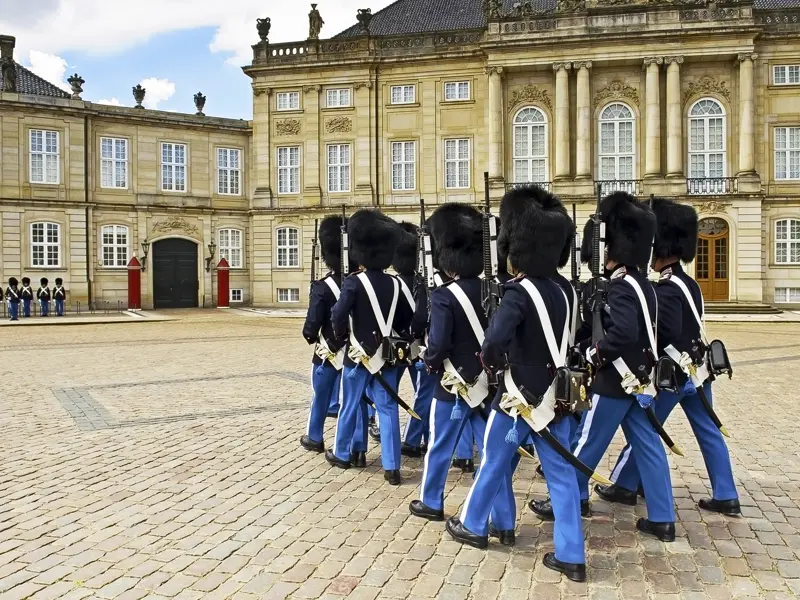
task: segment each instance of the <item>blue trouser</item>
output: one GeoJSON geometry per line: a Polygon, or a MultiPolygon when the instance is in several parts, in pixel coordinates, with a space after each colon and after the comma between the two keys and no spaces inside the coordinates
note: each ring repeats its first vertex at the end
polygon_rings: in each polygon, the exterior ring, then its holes
{"type": "Polygon", "coordinates": [[[10,316],[10,320],[15,321],[13,320],[18,320],[19,312],[19,302],[14,303],[10,302],[8,304],[10,316]]]}
{"type": "Polygon", "coordinates": [[[327,415],[338,415],[342,393],[342,386],[341,371],[336,371],[340,374],[337,378],[336,383],[331,390],[328,409],[327,410],[327,415]]]}
{"type": "Polygon", "coordinates": [[[23,308],[23,316],[26,317],[30,317],[31,301],[31,299],[24,299],[22,300],[23,308]]]}
{"type": "Polygon", "coordinates": [[[327,360],[319,365],[312,366],[312,396],[307,423],[306,434],[312,441],[319,442],[323,441],[323,430],[329,407],[334,398],[338,401],[340,377],[341,373],[327,360]]]}
{"type": "MultiPolygon", "coordinates": [[[[675,522],[675,513],[669,468],[664,447],[659,436],[648,419],[644,410],[632,397],[615,398],[594,394],[591,410],[585,412],[577,432],[578,441],[573,453],[591,469],[595,469],[612,440],[620,424],[627,440],[632,446],[632,452],[643,473],[642,480],[646,498],[648,519],[654,522],[675,522]]],[[[588,499],[588,478],[585,474],[578,472],[578,482],[582,499],[588,499]]]]}
{"type": "MultiPolygon", "coordinates": [[[[362,366],[345,366],[343,372],[343,389],[342,400],[337,423],[335,439],[335,454],[340,460],[349,461],[351,452],[358,451],[366,451],[366,442],[368,421],[367,405],[362,399],[365,392],[374,403],[378,413],[381,436],[381,446],[382,462],[384,470],[396,470],[400,468],[400,438],[398,405],[371,374],[362,366]]],[[[385,367],[380,373],[390,386],[395,385],[398,379],[396,369],[391,367],[385,367]]]]}
{"type": "Polygon", "coordinates": [[[40,300],[39,303],[40,303],[41,311],[41,316],[45,317],[48,316],[49,310],[49,301],[47,300],[40,300]]]}
{"type": "Polygon", "coordinates": [[[414,409],[422,420],[408,419],[404,433],[404,441],[406,445],[417,448],[421,446],[423,441],[429,442],[429,436],[431,404],[436,387],[440,381],[441,375],[437,373],[429,374],[424,368],[415,370],[416,376],[411,372],[415,390],[414,409]]]}
{"type": "MultiPolygon", "coordinates": [[[[715,500],[730,500],[737,499],[738,495],[734,481],[729,453],[722,435],[709,416],[697,394],[687,396],[661,391],[655,401],[655,412],[660,422],[665,422],[677,404],[681,405],[692,428],[704,459],[712,488],[712,495],[715,500]]],[[[631,491],[637,490],[641,478],[629,443],[622,451],[610,478],[617,485],[631,491]]],[[[710,403],[712,402],[712,391],[710,382],[706,382],[704,386],[706,395],[710,403]]]]}
{"type": "MultiPolygon", "coordinates": [[[[486,427],[482,417],[471,410],[464,400],[458,402],[460,414],[455,420],[453,412],[456,402],[452,400],[440,400],[433,398],[431,405],[431,414],[428,449],[425,457],[421,485],[420,500],[427,506],[437,510],[443,510],[445,484],[452,459],[458,442],[466,423],[471,423],[473,431],[478,432],[482,439],[486,427]]],[[[478,449],[482,451],[482,442],[478,449]]]]}
{"type": "Polygon", "coordinates": [[[63,316],[64,314],[64,300],[62,299],[56,299],[55,301],[55,305],[56,315],[59,316],[63,316]]]}
{"type": "MultiPolygon", "coordinates": [[[[492,410],[487,426],[482,464],[462,508],[460,520],[469,531],[483,536],[487,535],[490,510],[493,524],[498,530],[511,530],[515,529],[516,509],[511,482],[518,460],[517,450],[519,443],[508,443],[505,436],[516,426],[518,439],[523,439],[532,431],[527,422],[520,418],[516,421],[504,413],[492,410]]],[[[564,562],[581,564],[585,562],[584,538],[581,520],[579,492],[575,469],[539,436],[534,435],[532,439],[547,476],[547,484],[555,514],[554,541],[556,558],[564,562]]],[[[549,431],[566,447],[569,442],[569,429],[568,418],[550,424],[549,431]]]]}
{"type": "Polygon", "coordinates": [[[458,440],[455,455],[456,458],[465,460],[474,458],[475,433],[470,420],[464,422],[464,426],[458,440]]]}

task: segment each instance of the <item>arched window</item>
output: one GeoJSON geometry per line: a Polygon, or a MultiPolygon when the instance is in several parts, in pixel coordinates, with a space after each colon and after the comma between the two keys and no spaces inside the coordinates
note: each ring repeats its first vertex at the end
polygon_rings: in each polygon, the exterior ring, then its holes
{"type": "Polygon", "coordinates": [[[514,181],[519,183],[530,182],[548,182],[547,153],[547,119],[542,111],[534,107],[522,108],[515,116],[513,124],[514,148],[513,152],[514,170],[514,181]]]}
{"type": "Polygon", "coordinates": [[[101,227],[101,261],[103,267],[118,268],[126,268],[128,263],[129,231],[128,227],[121,225],[105,225],[101,227]]]}
{"type": "Polygon", "coordinates": [[[775,222],[775,262],[783,264],[795,264],[800,263],[800,220],[794,219],[782,219],[775,222]]]}
{"type": "Polygon", "coordinates": [[[635,119],[634,114],[630,107],[623,103],[615,102],[606,106],[601,112],[599,122],[598,149],[600,181],[609,182],[609,188],[604,193],[621,189],[634,193],[636,174],[635,161],[635,119]],[[612,182],[624,182],[618,184],[612,182]]]}
{"type": "Polygon", "coordinates": [[[726,146],[725,113],[721,104],[712,98],[703,98],[694,103],[689,112],[689,179],[702,181],[690,182],[689,189],[690,193],[718,193],[724,191],[724,182],[722,178],[726,177],[726,146]]]}
{"type": "Polygon", "coordinates": [[[300,265],[299,252],[299,230],[295,227],[281,227],[276,230],[277,246],[277,267],[284,268],[298,268],[300,265]]]}

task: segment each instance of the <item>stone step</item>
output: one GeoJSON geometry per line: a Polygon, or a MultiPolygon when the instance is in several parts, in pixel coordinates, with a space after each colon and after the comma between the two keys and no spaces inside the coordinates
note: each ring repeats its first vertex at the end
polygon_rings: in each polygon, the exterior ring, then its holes
{"type": "Polygon", "coordinates": [[[705,307],[706,313],[711,314],[779,314],[783,312],[779,309],[770,305],[759,303],[720,302],[706,302],[705,307]]]}

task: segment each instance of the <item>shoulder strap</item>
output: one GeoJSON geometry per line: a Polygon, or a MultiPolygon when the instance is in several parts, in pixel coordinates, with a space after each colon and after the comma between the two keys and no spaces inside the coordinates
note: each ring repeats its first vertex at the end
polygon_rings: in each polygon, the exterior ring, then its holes
{"type": "Polygon", "coordinates": [[[434,282],[437,287],[439,287],[443,285],[443,279],[440,273],[436,271],[433,275],[434,282]]]}
{"type": "Polygon", "coordinates": [[[340,296],[340,289],[332,277],[328,276],[323,280],[330,289],[334,295],[336,300],[338,301],[340,296]]]}
{"type": "MultiPolygon", "coordinates": [[[[707,338],[703,321],[701,316],[698,312],[695,302],[687,285],[677,276],[674,275],[667,280],[676,284],[683,293],[699,326],[701,335],[705,341],[707,338]]],[[[701,308],[704,316],[704,302],[701,293],[701,308]]]]}
{"type": "Polygon", "coordinates": [[[457,281],[446,287],[454,296],[461,306],[465,313],[479,345],[483,345],[485,334],[482,326],[478,318],[474,307],[457,281]]]}
{"type": "Polygon", "coordinates": [[[399,276],[397,279],[400,285],[400,288],[404,295],[413,312],[416,308],[416,304],[414,300],[413,295],[407,284],[399,276]]]}
{"type": "Polygon", "coordinates": [[[558,286],[567,305],[567,317],[565,321],[560,350],[556,344],[555,334],[549,316],[545,303],[537,287],[528,278],[523,278],[520,283],[530,296],[536,308],[549,350],[555,366],[557,369],[563,367],[566,363],[566,358],[569,333],[569,305],[566,296],[560,286],[558,286]]]}
{"type": "Polygon", "coordinates": [[[389,337],[391,334],[393,321],[399,295],[399,285],[396,278],[392,277],[391,279],[393,283],[394,290],[392,303],[390,309],[388,320],[384,320],[378,300],[374,289],[366,273],[363,272],[356,275],[364,287],[367,294],[378,326],[383,337],[389,337]]]}
{"type": "Polygon", "coordinates": [[[624,281],[626,282],[633,288],[639,300],[642,309],[653,357],[658,357],[657,347],[655,334],[647,303],[642,289],[638,282],[634,278],[629,275],[624,275],[624,281]]]}

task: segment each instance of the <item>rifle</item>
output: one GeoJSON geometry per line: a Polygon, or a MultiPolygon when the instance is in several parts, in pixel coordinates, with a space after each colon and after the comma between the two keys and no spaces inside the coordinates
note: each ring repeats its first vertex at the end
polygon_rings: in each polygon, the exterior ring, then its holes
{"type": "Polygon", "coordinates": [[[317,273],[318,251],[318,219],[315,219],[315,224],[314,235],[312,243],[311,273],[311,280],[309,290],[309,295],[311,294],[311,290],[315,281],[317,280],[317,273]]]}
{"type": "Polygon", "coordinates": [[[428,231],[426,221],[424,199],[420,198],[420,224],[418,233],[417,252],[417,264],[414,296],[416,297],[419,289],[425,289],[426,313],[429,322],[431,309],[430,300],[431,292],[435,287],[432,259],[432,243],[430,234],[428,231]]]}
{"type": "Polygon", "coordinates": [[[484,278],[482,282],[482,297],[483,305],[487,318],[491,318],[497,309],[501,295],[500,285],[496,279],[498,268],[497,233],[497,225],[496,218],[491,214],[489,190],[489,173],[484,171],[484,190],[485,194],[483,220],[483,248],[484,278]]]}
{"type": "Polygon", "coordinates": [[[592,229],[592,255],[589,263],[592,276],[592,281],[590,290],[591,296],[592,326],[592,344],[594,345],[604,338],[605,333],[602,324],[602,314],[607,303],[608,281],[604,276],[605,258],[606,225],[602,218],[601,210],[602,194],[602,184],[597,185],[597,205],[595,213],[591,215],[592,229]]]}
{"type": "Polygon", "coordinates": [[[344,203],[342,207],[341,242],[341,271],[342,283],[344,282],[344,278],[349,274],[349,237],[347,232],[346,219],[346,209],[344,203]]]}
{"type": "Polygon", "coordinates": [[[575,230],[571,255],[571,281],[576,297],[576,303],[577,309],[574,317],[575,331],[573,331],[573,336],[581,326],[582,298],[582,290],[580,276],[581,263],[580,258],[581,238],[578,232],[576,212],[576,206],[573,202],[572,209],[572,217],[575,230]]]}

